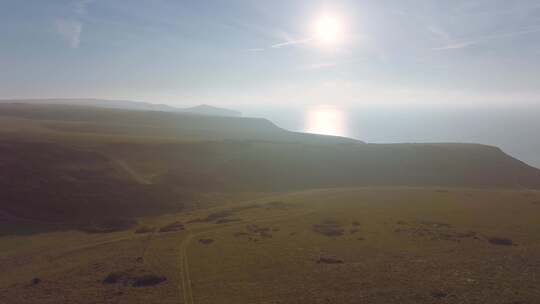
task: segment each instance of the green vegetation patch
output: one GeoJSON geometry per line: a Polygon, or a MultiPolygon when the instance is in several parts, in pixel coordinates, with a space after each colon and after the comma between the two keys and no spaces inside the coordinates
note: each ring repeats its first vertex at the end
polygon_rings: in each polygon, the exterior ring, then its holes
{"type": "Polygon", "coordinates": [[[398,221],[397,223],[399,227],[394,230],[396,233],[409,235],[416,237],[427,238],[433,240],[441,240],[458,242],[463,239],[472,239],[479,240],[480,236],[477,232],[471,231],[462,231],[455,228],[451,225],[447,223],[431,221],[416,221],[412,222],[398,221]]]}
{"type": "Polygon", "coordinates": [[[200,244],[207,245],[211,244],[215,241],[212,239],[199,239],[199,241],[198,241],[200,244]]]}
{"type": "Polygon", "coordinates": [[[268,209],[282,209],[280,210],[288,209],[292,207],[292,205],[288,203],[280,201],[272,201],[267,203],[266,202],[265,207],[268,209]]]}
{"type": "Polygon", "coordinates": [[[126,271],[114,272],[109,274],[103,279],[102,283],[107,285],[114,284],[121,284],[125,286],[130,285],[134,287],[139,287],[154,286],[166,281],[167,279],[166,277],[148,273],[144,273],[138,274],[131,270],[126,271]]]}
{"type": "Polygon", "coordinates": [[[185,227],[183,223],[178,221],[176,222],[174,222],[160,228],[159,231],[161,233],[168,232],[172,232],[181,231],[185,229],[185,227]]]}
{"type": "Polygon", "coordinates": [[[342,264],[345,262],[341,259],[330,257],[320,257],[317,261],[318,264],[342,264]]]}
{"type": "Polygon", "coordinates": [[[334,221],[330,220],[326,220],[321,223],[312,225],[312,229],[313,231],[320,234],[331,237],[341,236],[345,234],[345,229],[338,223],[334,221]]]}
{"type": "Polygon", "coordinates": [[[137,221],[133,219],[106,219],[104,220],[96,221],[92,221],[88,223],[82,225],[79,230],[89,233],[108,233],[128,230],[132,228],[137,225],[137,221]]]}
{"type": "Polygon", "coordinates": [[[152,233],[156,231],[156,227],[142,226],[135,230],[135,233],[139,234],[152,233]]]}

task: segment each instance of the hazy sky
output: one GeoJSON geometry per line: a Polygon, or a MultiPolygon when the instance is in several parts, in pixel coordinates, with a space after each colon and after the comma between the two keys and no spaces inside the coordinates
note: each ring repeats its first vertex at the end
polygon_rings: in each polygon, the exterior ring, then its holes
{"type": "Polygon", "coordinates": [[[138,100],[176,104],[198,103],[227,104],[252,103],[294,104],[433,103],[540,103],[540,4],[539,0],[523,1],[494,0],[478,1],[435,0],[431,1],[382,0],[362,1],[294,1],[288,0],[258,1],[88,0],[0,0],[0,98],[57,97],[89,97],[138,100]],[[320,21],[329,16],[335,23],[323,25],[322,34],[331,41],[321,42],[320,21]]]}

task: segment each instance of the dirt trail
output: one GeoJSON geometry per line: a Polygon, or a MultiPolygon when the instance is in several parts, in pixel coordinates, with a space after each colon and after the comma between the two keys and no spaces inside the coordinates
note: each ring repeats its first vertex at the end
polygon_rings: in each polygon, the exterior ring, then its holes
{"type": "Polygon", "coordinates": [[[145,184],[147,185],[152,184],[152,181],[137,172],[125,162],[121,160],[113,159],[114,163],[117,165],[130,176],[137,182],[141,184],[145,184]]]}
{"type": "Polygon", "coordinates": [[[204,234],[216,231],[221,229],[226,228],[243,225],[263,222],[274,221],[278,221],[287,218],[295,217],[300,216],[304,216],[315,211],[309,211],[300,213],[275,216],[249,221],[245,221],[240,223],[226,224],[213,229],[210,229],[187,235],[180,245],[180,268],[181,286],[183,297],[183,304],[194,304],[192,288],[191,289],[192,284],[189,271],[189,265],[187,253],[187,249],[189,245],[193,238],[204,234]]]}
{"type": "Polygon", "coordinates": [[[182,292],[184,300],[184,304],[190,303],[194,303],[193,298],[191,286],[191,280],[188,267],[189,267],[186,251],[188,245],[191,241],[195,235],[190,233],[183,241],[180,246],[181,273],[182,292]]]}

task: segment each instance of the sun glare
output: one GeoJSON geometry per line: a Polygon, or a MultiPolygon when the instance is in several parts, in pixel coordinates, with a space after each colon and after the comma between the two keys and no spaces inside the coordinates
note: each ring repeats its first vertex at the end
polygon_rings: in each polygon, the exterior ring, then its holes
{"type": "Polygon", "coordinates": [[[345,117],[343,113],[340,109],[330,106],[319,106],[308,109],[306,118],[305,131],[309,133],[314,133],[319,134],[339,136],[346,136],[346,126],[345,117]]]}
{"type": "Polygon", "coordinates": [[[324,46],[333,46],[342,43],[344,39],[345,33],[345,29],[344,25],[343,20],[335,15],[327,14],[319,16],[315,21],[313,28],[314,33],[314,37],[317,42],[324,46]]]}

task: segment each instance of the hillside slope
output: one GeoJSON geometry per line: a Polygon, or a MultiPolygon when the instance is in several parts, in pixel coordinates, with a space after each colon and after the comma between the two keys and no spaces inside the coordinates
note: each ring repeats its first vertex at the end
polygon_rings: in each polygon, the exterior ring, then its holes
{"type": "Polygon", "coordinates": [[[183,109],[182,112],[197,114],[204,115],[215,116],[238,117],[242,116],[241,112],[222,108],[212,106],[203,104],[203,105],[196,106],[188,108],[183,109]]]}
{"type": "Polygon", "coordinates": [[[113,100],[82,98],[50,98],[48,99],[0,99],[0,104],[13,104],[46,105],[59,105],[78,106],[97,107],[113,109],[133,110],[152,111],[187,113],[214,116],[222,116],[237,117],[241,116],[241,112],[223,108],[216,107],[208,105],[200,105],[187,108],[183,108],[162,104],[155,104],[146,102],[123,100],[113,100]]]}
{"type": "Polygon", "coordinates": [[[207,194],[285,191],[319,188],[363,186],[417,186],[540,189],[540,171],[506,154],[496,147],[472,144],[367,144],[348,139],[295,133],[282,130],[265,120],[255,119],[102,109],[84,107],[5,105],[0,107],[0,210],[17,216],[56,220],[81,220],[106,216],[134,216],[178,210],[197,201],[207,194]]]}
{"type": "Polygon", "coordinates": [[[469,187],[540,188],[540,170],[531,167],[507,155],[497,148],[488,146],[469,144],[412,144],[386,145],[366,144],[310,145],[249,141],[245,142],[212,142],[157,144],[148,145],[116,144],[107,146],[103,153],[122,159],[148,176],[153,176],[156,183],[180,184],[186,181],[195,180],[214,190],[230,189],[239,190],[278,191],[317,188],[352,186],[390,185],[397,186],[450,186],[469,187]],[[160,155],[159,159],[152,159],[152,155],[160,155]],[[150,166],[143,165],[150,162],[150,166]]]}
{"type": "Polygon", "coordinates": [[[59,144],[37,143],[22,143],[1,141],[0,146],[0,212],[23,218],[37,219],[57,222],[70,221],[76,222],[106,216],[129,216],[161,212],[165,209],[180,210],[184,198],[190,198],[188,190],[182,193],[173,192],[172,188],[158,185],[148,185],[138,182],[127,172],[118,166],[113,160],[93,151],[87,151],[59,144]]]}
{"type": "Polygon", "coordinates": [[[229,117],[155,111],[139,111],[80,106],[17,104],[0,104],[0,117],[4,120],[0,124],[2,131],[18,130],[32,126],[36,132],[40,131],[49,133],[52,137],[55,133],[62,135],[72,134],[79,135],[92,135],[126,137],[147,137],[156,140],[188,140],[192,141],[252,140],[300,143],[317,143],[324,144],[347,143],[360,143],[360,141],[347,138],[293,132],[282,129],[265,119],[255,118],[229,117]]]}

